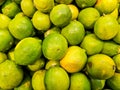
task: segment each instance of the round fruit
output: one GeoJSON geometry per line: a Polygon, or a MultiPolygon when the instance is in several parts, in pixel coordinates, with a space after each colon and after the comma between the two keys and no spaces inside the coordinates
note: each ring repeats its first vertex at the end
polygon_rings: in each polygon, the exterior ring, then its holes
{"type": "Polygon", "coordinates": [[[19,66],[14,62],[10,60],[8,60],[4,61],[4,62],[0,64],[0,87],[3,89],[12,89],[19,85],[21,82],[23,78],[23,71],[21,67],[19,66]]]}
{"type": "Polygon", "coordinates": [[[65,25],[69,24],[70,20],[71,22],[72,14],[70,9],[67,5],[63,4],[59,4],[55,6],[54,6],[51,12],[50,13],[50,19],[53,24],[57,26],[62,27],[67,26],[65,25]]]}
{"type": "Polygon", "coordinates": [[[46,71],[45,76],[45,80],[44,78],[45,85],[47,90],[68,90],[70,81],[69,82],[69,77],[67,73],[63,68],[56,66],[50,68],[46,71]]]}
{"type": "Polygon", "coordinates": [[[98,79],[107,79],[111,78],[114,74],[116,69],[115,66],[115,64],[112,58],[104,54],[97,54],[90,56],[88,59],[87,65],[86,68],[87,66],[87,71],[89,75],[93,78],[98,79]]]}
{"type": "Polygon", "coordinates": [[[54,33],[49,35],[43,40],[42,47],[43,55],[49,60],[60,60],[62,57],[63,59],[63,57],[65,54],[67,50],[68,46],[67,40],[60,34],[56,33],[54,33]]]}
{"type": "Polygon", "coordinates": [[[118,55],[113,56],[113,59],[116,65],[116,72],[120,72],[120,54],[116,54],[118,55]]]}
{"type": "Polygon", "coordinates": [[[14,52],[14,58],[16,63],[20,65],[24,65],[33,64],[39,57],[40,59],[41,53],[42,55],[41,45],[42,41],[39,39],[31,37],[27,37],[29,38],[25,38],[20,41],[16,46],[14,52]]]}
{"type": "Polygon", "coordinates": [[[72,3],[73,0],[54,0],[58,3],[63,4],[68,4],[72,3]]]}
{"type": "Polygon", "coordinates": [[[7,58],[7,55],[5,53],[1,52],[0,53],[0,63],[4,62],[7,58]]]}

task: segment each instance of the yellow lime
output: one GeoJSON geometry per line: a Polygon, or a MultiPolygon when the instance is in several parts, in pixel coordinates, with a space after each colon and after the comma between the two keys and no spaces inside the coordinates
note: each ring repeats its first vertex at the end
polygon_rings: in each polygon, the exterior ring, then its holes
{"type": "Polygon", "coordinates": [[[83,24],[86,29],[93,29],[94,25],[94,24],[96,21],[100,16],[100,14],[97,9],[96,9],[92,7],[87,7],[89,8],[82,9],[79,14],[78,17],[78,21],[79,21],[83,24]]]}
{"type": "Polygon", "coordinates": [[[86,65],[88,74],[89,75],[93,78],[96,79],[101,79],[99,80],[103,79],[107,79],[111,78],[114,74],[116,69],[115,66],[115,64],[113,60],[110,56],[103,54],[96,54],[91,56],[88,58],[87,67],[86,65]]]}
{"type": "Polygon", "coordinates": [[[69,22],[70,22],[72,17],[72,13],[69,7],[68,6],[68,5],[63,4],[59,4],[55,6],[54,6],[50,13],[50,19],[53,24],[57,26],[62,27],[67,26],[65,25],[69,24],[69,22]]]}
{"type": "Polygon", "coordinates": [[[54,6],[54,0],[33,0],[33,2],[35,6],[38,10],[39,11],[46,13],[50,12],[54,6]]]}
{"type": "Polygon", "coordinates": [[[21,67],[14,62],[10,60],[8,60],[4,61],[4,62],[0,64],[0,87],[3,89],[12,89],[19,85],[23,79],[23,71],[21,67]]]}
{"type": "Polygon", "coordinates": [[[14,48],[13,48],[9,50],[7,56],[9,57],[7,58],[14,61],[15,60],[14,57],[14,48]]]}
{"type": "Polygon", "coordinates": [[[60,60],[60,64],[66,71],[70,73],[74,73],[82,70],[84,67],[87,61],[87,56],[84,49],[83,49],[78,46],[72,46],[68,48],[67,52],[64,57],[60,60]]]}
{"type": "Polygon", "coordinates": [[[118,55],[113,56],[113,59],[116,65],[116,72],[120,72],[120,54],[116,54],[118,55]]]}

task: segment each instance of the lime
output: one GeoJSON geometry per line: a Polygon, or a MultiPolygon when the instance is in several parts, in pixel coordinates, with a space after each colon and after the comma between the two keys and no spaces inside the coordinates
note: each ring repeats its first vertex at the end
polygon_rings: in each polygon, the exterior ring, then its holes
{"type": "Polygon", "coordinates": [[[116,65],[116,72],[120,72],[120,54],[116,54],[118,55],[113,56],[113,59],[116,65]]]}
{"type": "Polygon", "coordinates": [[[72,46],[68,48],[67,52],[64,57],[60,60],[60,64],[66,71],[70,73],[74,73],[82,70],[84,67],[87,61],[87,56],[84,49],[83,49],[78,46],[72,46]]]}
{"type": "Polygon", "coordinates": [[[94,32],[100,39],[105,40],[109,40],[116,36],[116,35],[118,32],[119,27],[118,23],[116,19],[109,15],[104,15],[106,16],[101,16],[95,23],[94,28],[94,32]]]}
{"type": "Polygon", "coordinates": [[[46,89],[48,90],[68,90],[70,81],[69,82],[69,77],[66,71],[62,68],[58,66],[55,66],[50,68],[46,71],[45,76],[44,82],[46,86],[46,89]]]}
{"type": "Polygon", "coordinates": [[[73,45],[78,45],[83,39],[85,35],[85,30],[83,24],[82,25],[79,21],[73,20],[75,21],[71,21],[68,25],[63,28],[62,29],[61,34],[67,39],[68,43],[68,44],[73,45]]]}
{"type": "Polygon", "coordinates": [[[60,4],[68,4],[72,3],[73,0],[56,0],[54,1],[60,4]]]}
{"type": "Polygon", "coordinates": [[[23,71],[21,67],[14,62],[10,60],[8,60],[4,61],[4,62],[0,64],[0,87],[3,89],[12,89],[19,85],[23,79],[23,71]]]}
{"type": "Polygon", "coordinates": [[[30,37],[22,39],[15,47],[14,54],[14,56],[15,62],[20,65],[24,65],[33,64],[39,57],[40,59],[40,57],[42,53],[41,49],[41,45],[42,41],[39,39],[33,37],[30,37]]]}
{"type": "Polygon", "coordinates": [[[33,32],[34,32],[34,28],[32,24],[32,22],[28,17],[23,14],[25,13],[20,12],[22,13],[18,13],[15,17],[16,18],[13,18],[10,22],[8,27],[10,32],[15,38],[20,40],[27,37],[32,36],[33,32]]]}
{"type": "Polygon", "coordinates": [[[0,63],[4,62],[7,58],[7,55],[5,53],[1,52],[0,53],[0,63]]]}
{"type": "Polygon", "coordinates": [[[12,46],[14,42],[14,38],[13,37],[7,29],[2,29],[4,30],[0,29],[0,37],[3,37],[1,38],[0,39],[0,51],[4,52],[10,49],[12,46]]]}
{"type": "Polygon", "coordinates": [[[63,4],[59,4],[55,6],[54,6],[50,13],[50,19],[53,24],[57,26],[62,27],[67,26],[65,25],[69,24],[69,22],[70,22],[72,17],[72,13],[70,9],[67,5],[63,4]]]}
{"type": "Polygon", "coordinates": [[[67,50],[68,46],[67,40],[63,37],[65,36],[61,36],[63,35],[56,33],[54,33],[49,35],[43,40],[42,47],[43,54],[45,57],[46,58],[49,60],[59,60],[64,57],[65,54],[67,50]]]}
{"type": "Polygon", "coordinates": [[[97,9],[96,9],[92,7],[87,7],[89,8],[82,9],[79,14],[78,17],[78,21],[79,21],[83,24],[86,29],[93,29],[94,25],[94,24],[96,21],[100,16],[100,14],[97,9]]]}
{"type": "Polygon", "coordinates": [[[104,42],[98,38],[95,34],[91,33],[91,34],[86,35],[82,41],[80,45],[82,48],[86,50],[87,55],[92,55],[100,53],[102,50],[104,42]]]}
{"type": "Polygon", "coordinates": [[[33,2],[35,6],[38,10],[39,11],[45,13],[49,13],[52,9],[54,6],[54,0],[33,0],[33,2]]]}
{"type": "Polygon", "coordinates": [[[103,54],[96,54],[91,56],[88,58],[87,67],[86,65],[88,74],[89,75],[93,78],[98,79],[102,80],[100,79],[107,79],[111,78],[114,74],[116,69],[115,66],[115,64],[112,58],[107,55],[103,54]]]}
{"type": "Polygon", "coordinates": [[[45,14],[39,11],[36,11],[33,16],[32,18],[32,22],[34,26],[37,30],[48,30],[50,28],[51,24],[50,19],[48,14],[45,14]]]}
{"type": "Polygon", "coordinates": [[[77,72],[79,73],[75,73],[71,74],[70,79],[70,83],[71,81],[70,85],[70,89],[68,90],[91,90],[91,87],[90,82],[86,75],[83,73],[77,72]]]}

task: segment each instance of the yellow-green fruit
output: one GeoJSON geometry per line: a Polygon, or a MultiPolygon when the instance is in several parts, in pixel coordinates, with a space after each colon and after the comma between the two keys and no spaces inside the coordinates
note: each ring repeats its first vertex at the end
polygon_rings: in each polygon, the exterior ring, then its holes
{"type": "Polygon", "coordinates": [[[1,36],[0,41],[0,51],[4,52],[10,49],[12,46],[14,42],[14,38],[13,37],[7,29],[0,29],[0,38],[1,36]]]}
{"type": "Polygon", "coordinates": [[[116,72],[120,72],[120,54],[116,54],[118,55],[113,56],[113,59],[116,65],[116,72]]]}
{"type": "Polygon", "coordinates": [[[10,60],[8,60],[4,61],[4,62],[0,64],[0,87],[3,89],[12,89],[19,85],[23,79],[23,71],[21,67],[14,62],[10,60]]]}
{"type": "Polygon", "coordinates": [[[46,87],[44,81],[45,80],[44,77],[45,79],[46,70],[39,70],[35,72],[32,77],[32,86],[34,90],[46,90],[46,87]]]}
{"type": "Polygon", "coordinates": [[[101,52],[103,47],[104,42],[97,37],[96,36],[96,35],[92,33],[87,35],[86,35],[82,41],[80,45],[82,48],[86,50],[87,55],[93,55],[101,52]]]}
{"type": "Polygon", "coordinates": [[[42,41],[39,39],[33,37],[29,37],[24,39],[23,39],[15,46],[14,55],[15,62],[20,65],[24,65],[33,64],[39,57],[40,59],[40,57],[42,53],[41,49],[41,45],[42,41]]]}
{"type": "Polygon", "coordinates": [[[0,63],[4,62],[7,58],[7,55],[5,53],[1,52],[0,53],[0,63]]]}
{"type": "Polygon", "coordinates": [[[8,29],[9,22],[12,20],[7,16],[1,13],[0,14],[0,22],[1,20],[0,25],[0,29],[8,29]]]}
{"type": "Polygon", "coordinates": [[[68,4],[72,3],[73,0],[55,0],[55,2],[62,4],[68,4]]]}
{"type": "Polygon", "coordinates": [[[52,9],[54,6],[54,0],[33,0],[33,2],[35,6],[38,10],[39,11],[45,13],[49,13],[52,9]]]}
{"type": "Polygon", "coordinates": [[[68,74],[67,73],[63,68],[56,66],[50,68],[46,71],[45,76],[44,82],[46,86],[46,89],[48,90],[68,90],[69,86],[70,83],[68,74]]]}
{"type": "Polygon", "coordinates": [[[32,22],[34,26],[37,30],[45,30],[45,31],[49,29],[51,25],[50,19],[48,14],[43,13],[39,11],[36,11],[33,16],[32,18],[32,22]]]}
{"type": "Polygon", "coordinates": [[[25,15],[29,17],[32,17],[36,10],[36,9],[33,3],[33,0],[22,0],[20,4],[21,6],[21,8],[25,15]]]}
{"type": "Polygon", "coordinates": [[[85,50],[78,46],[72,46],[70,47],[69,47],[64,57],[60,60],[60,64],[66,71],[70,73],[74,73],[82,70],[84,67],[87,61],[87,56],[85,52],[85,50]]]}
{"type": "Polygon", "coordinates": [[[34,28],[32,22],[28,17],[23,14],[25,13],[20,12],[22,13],[18,13],[15,17],[16,18],[13,18],[10,22],[8,27],[10,32],[15,38],[20,40],[27,37],[32,36],[33,32],[34,32],[34,28]]]}
{"type": "Polygon", "coordinates": [[[109,40],[115,37],[118,32],[119,28],[119,27],[118,23],[116,19],[109,15],[104,15],[106,16],[101,16],[95,23],[94,28],[94,32],[97,36],[98,37],[103,40],[109,40]]]}
{"type": "Polygon", "coordinates": [[[48,35],[43,41],[42,46],[42,50],[43,54],[45,57],[46,58],[49,60],[59,60],[64,57],[65,54],[67,50],[68,46],[67,40],[63,37],[65,36],[61,36],[63,35],[56,33],[55,33],[48,35]]]}
{"type": "Polygon", "coordinates": [[[70,24],[69,24],[63,28],[62,29],[61,34],[67,39],[68,43],[68,44],[73,45],[78,45],[83,39],[85,35],[85,30],[83,24],[82,25],[79,21],[73,20],[75,21],[71,21],[70,24]]]}
{"type": "Polygon", "coordinates": [[[70,20],[71,22],[72,14],[70,9],[67,5],[63,4],[59,4],[55,6],[54,6],[50,13],[50,19],[53,24],[57,26],[62,27],[67,26],[65,25],[69,24],[70,20]]]}
{"type": "Polygon", "coordinates": [[[114,76],[109,79],[106,80],[107,85],[113,90],[120,90],[120,73],[115,73],[114,76]]]}
{"type": "Polygon", "coordinates": [[[90,56],[88,59],[87,66],[86,64],[88,75],[90,75],[92,78],[97,79],[101,79],[99,80],[103,79],[107,79],[111,78],[114,74],[116,69],[115,64],[112,58],[107,55],[103,54],[97,54],[90,56]]]}
{"type": "Polygon", "coordinates": [[[68,90],[91,90],[91,85],[89,80],[85,74],[81,73],[73,73],[72,75],[71,73],[70,80],[71,83],[70,84],[70,89],[68,90]]]}

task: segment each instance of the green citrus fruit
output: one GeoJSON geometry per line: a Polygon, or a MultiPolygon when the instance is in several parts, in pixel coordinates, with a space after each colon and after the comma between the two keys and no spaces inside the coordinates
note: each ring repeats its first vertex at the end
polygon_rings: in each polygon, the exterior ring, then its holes
{"type": "Polygon", "coordinates": [[[9,50],[7,56],[9,57],[7,58],[14,61],[15,60],[14,57],[14,48],[13,48],[9,50]]]}
{"type": "Polygon", "coordinates": [[[34,26],[37,30],[48,30],[50,28],[51,24],[50,19],[48,14],[45,14],[39,11],[36,11],[33,16],[32,18],[32,22],[34,26]]]}
{"type": "Polygon", "coordinates": [[[39,11],[45,13],[47,13],[51,11],[54,6],[54,0],[33,0],[33,2],[35,6],[38,10],[39,11]]]}
{"type": "Polygon", "coordinates": [[[63,4],[59,4],[55,6],[54,6],[50,13],[50,19],[53,24],[57,26],[62,27],[67,26],[65,25],[69,24],[69,22],[70,22],[72,17],[72,13],[70,9],[67,5],[63,4]]]}
{"type": "Polygon", "coordinates": [[[100,16],[100,14],[97,9],[96,9],[92,7],[87,7],[89,8],[82,9],[79,14],[78,17],[78,21],[79,21],[83,24],[86,29],[92,29],[94,26],[94,24],[96,21],[100,16]]]}
{"type": "Polygon", "coordinates": [[[68,90],[70,81],[69,82],[69,77],[67,73],[63,68],[56,66],[50,68],[46,71],[45,75],[45,79],[44,80],[46,87],[47,90],[68,90]]]}
{"type": "Polygon", "coordinates": [[[41,45],[42,41],[39,39],[33,37],[30,37],[22,39],[15,47],[14,54],[15,63],[16,62],[17,64],[24,65],[33,64],[41,55],[42,54],[41,49],[41,45]]]}
{"type": "Polygon", "coordinates": [[[0,29],[0,37],[2,37],[0,40],[0,51],[4,52],[10,49],[12,46],[14,42],[14,38],[13,37],[7,29],[0,29]]]}
{"type": "Polygon", "coordinates": [[[116,72],[120,72],[120,54],[116,54],[118,55],[113,56],[113,59],[116,65],[116,72]]]}
{"type": "Polygon", "coordinates": [[[21,1],[20,5],[23,12],[26,16],[31,17],[32,17],[36,10],[36,9],[33,3],[33,0],[21,0],[21,1]],[[28,10],[28,8],[29,8],[29,9],[28,10]]]}
{"type": "Polygon", "coordinates": [[[84,49],[83,49],[78,46],[72,46],[68,48],[67,52],[64,57],[60,60],[60,64],[67,72],[72,73],[80,71],[83,69],[87,61],[87,56],[84,49]]]}
{"type": "Polygon", "coordinates": [[[83,24],[82,25],[79,21],[73,20],[75,21],[71,21],[68,25],[63,28],[62,29],[61,34],[67,39],[68,43],[68,44],[73,45],[78,45],[83,39],[85,35],[85,30],[83,24]]]}
{"type": "Polygon", "coordinates": [[[9,17],[1,13],[0,14],[0,22],[1,20],[0,25],[0,29],[8,29],[8,26],[11,20],[9,17]]]}
{"type": "Polygon", "coordinates": [[[78,7],[83,8],[94,6],[97,1],[98,0],[75,0],[76,3],[78,7]]]}
{"type": "Polygon", "coordinates": [[[42,47],[43,54],[45,57],[46,58],[49,60],[59,60],[64,57],[65,54],[67,50],[68,46],[67,40],[63,37],[65,36],[61,36],[63,35],[56,33],[54,33],[49,35],[43,40],[42,47]]]}
{"type": "Polygon", "coordinates": [[[5,53],[1,52],[0,53],[0,63],[4,62],[7,58],[7,55],[5,53]]]}
{"type": "Polygon", "coordinates": [[[115,66],[115,64],[112,58],[107,55],[103,54],[96,54],[91,56],[88,58],[87,67],[86,65],[88,74],[89,75],[93,78],[98,79],[102,80],[100,79],[107,79],[111,78],[114,74],[116,69],[115,66]]]}
{"type": "Polygon", "coordinates": [[[32,24],[32,22],[28,17],[23,14],[25,13],[20,12],[22,13],[18,13],[15,17],[16,18],[13,18],[10,22],[8,27],[10,32],[15,38],[20,40],[27,37],[32,36],[33,32],[34,32],[34,28],[32,24]]]}
{"type": "Polygon", "coordinates": [[[90,82],[86,75],[83,73],[78,72],[80,73],[75,73],[71,74],[70,79],[70,83],[71,81],[70,85],[70,89],[68,90],[91,90],[91,87],[90,82]]]}
{"type": "Polygon", "coordinates": [[[119,27],[118,23],[116,19],[109,15],[104,15],[106,16],[101,16],[95,23],[94,28],[94,32],[100,39],[105,40],[109,40],[116,36],[116,35],[118,32],[119,27]]]}
{"type": "Polygon", "coordinates": [[[72,3],[73,0],[56,0],[54,1],[60,4],[68,4],[72,3]]]}
{"type": "Polygon", "coordinates": [[[98,37],[97,38],[95,34],[91,33],[91,34],[86,35],[82,41],[80,45],[82,48],[86,50],[87,55],[93,55],[101,52],[103,47],[103,43],[104,44],[102,40],[101,41],[98,37]]]}
{"type": "Polygon", "coordinates": [[[19,66],[14,62],[10,60],[8,60],[4,61],[4,62],[0,64],[0,87],[3,89],[12,89],[19,85],[23,79],[23,71],[21,67],[19,66]]]}
{"type": "Polygon", "coordinates": [[[39,70],[35,72],[32,77],[32,86],[34,90],[46,90],[46,87],[44,83],[45,73],[46,75],[46,70],[39,70]]]}
{"type": "Polygon", "coordinates": [[[11,0],[18,4],[20,4],[22,0],[11,0]]]}

